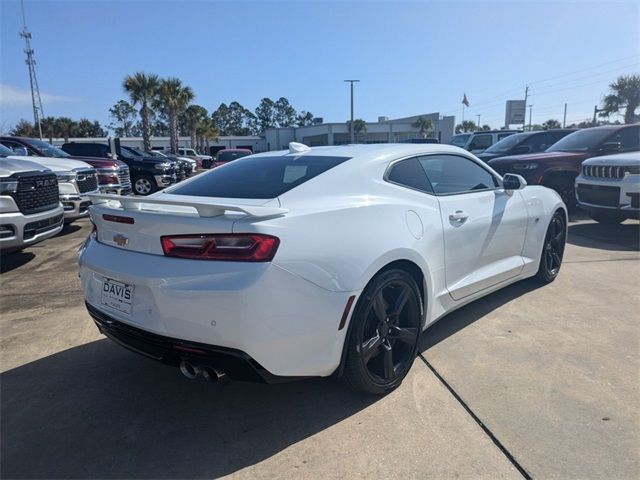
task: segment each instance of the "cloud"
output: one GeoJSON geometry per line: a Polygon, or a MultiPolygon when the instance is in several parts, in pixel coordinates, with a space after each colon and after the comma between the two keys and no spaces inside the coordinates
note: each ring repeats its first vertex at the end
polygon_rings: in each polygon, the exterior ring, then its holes
{"type": "MultiPolygon", "coordinates": [[[[30,90],[4,84],[0,84],[0,107],[12,107],[31,106],[31,95],[30,90]]],[[[63,96],[46,93],[41,91],[40,95],[43,105],[48,104],[57,103],[78,102],[82,99],[63,96]]]]}

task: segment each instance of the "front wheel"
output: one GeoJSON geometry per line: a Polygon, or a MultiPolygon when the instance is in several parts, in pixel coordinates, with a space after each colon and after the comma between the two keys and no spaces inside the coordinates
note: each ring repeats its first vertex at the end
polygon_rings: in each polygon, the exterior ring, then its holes
{"type": "Polygon", "coordinates": [[[420,292],[414,278],[403,270],[393,269],[378,274],[364,290],[353,315],[344,372],[345,379],[355,389],[365,393],[378,395],[386,393],[398,387],[408,372],[416,356],[421,329],[422,307],[420,292]]]}
{"type": "Polygon", "coordinates": [[[155,179],[150,175],[142,174],[134,178],[133,183],[133,189],[134,193],[138,195],[145,196],[149,195],[157,191],[157,187],[155,183],[155,179]]]}
{"type": "Polygon", "coordinates": [[[558,209],[554,214],[547,230],[544,243],[538,272],[535,278],[544,283],[550,283],[555,280],[560,270],[562,262],[566,241],[566,224],[564,212],[558,209]]]}

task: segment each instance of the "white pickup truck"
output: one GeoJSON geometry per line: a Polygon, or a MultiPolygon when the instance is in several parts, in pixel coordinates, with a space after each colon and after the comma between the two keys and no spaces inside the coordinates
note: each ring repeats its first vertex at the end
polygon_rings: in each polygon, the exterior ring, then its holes
{"type": "Polygon", "coordinates": [[[58,234],[63,227],[63,209],[59,201],[58,185],[55,173],[34,162],[7,158],[7,153],[13,153],[4,147],[0,147],[0,254],[18,250],[41,241],[58,234]]]}
{"type": "Polygon", "coordinates": [[[36,163],[54,172],[57,178],[59,193],[59,198],[64,210],[64,222],[69,223],[79,218],[88,217],[90,202],[89,194],[99,193],[98,181],[95,169],[87,163],[77,160],[62,158],[31,156],[20,156],[8,148],[10,159],[24,160],[36,163]]]}

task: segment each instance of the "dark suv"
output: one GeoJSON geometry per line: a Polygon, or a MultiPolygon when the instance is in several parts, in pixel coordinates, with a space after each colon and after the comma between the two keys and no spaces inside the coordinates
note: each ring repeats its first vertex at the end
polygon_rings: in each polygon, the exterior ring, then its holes
{"type": "Polygon", "coordinates": [[[26,137],[0,136],[0,143],[17,152],[23,149],[25,155],[32,156],[56,158],[65,158],[82,161],[89,164],[96,170],[99,188],[101,193],[124,195],[131,195],[131,183],[129,173],[129,168],[125,163],[109,158],[101,158],[77,156],[73,156],[66,152],[42,140],[26,137]]]}
{"type": "Polygon", "coordinates": [[[491,146],[482,153],[475,155],[485,162],[504,156],[524,154],[529,154],[542,152],[567,135],[576,131],[576,129],[558,129],[554,130],[537,131],[518,133],[511,135],[499,141],[491,146]]]}
{"type": "Polygon", "coordinates": [[[127,164],[129,168],[134,193],[141,195],[149,195],[176,182],[176,172],[175,163],[153,157],[139,156],[130,151],[125,147],[121,147],[112,153],[110,146],[104,143],[84,142],[71,142],[63,144],[61,148],[72,156],[111,158],[116,155],[117,159],[127,164]]]}
{"type": "Polygon", "coordinates": [[[522,175],[529,184],[544,185],[557,191],[560,195],[568,208],[575,208],[577,204],[574,186],[575,180],[581,169],[582,162],[589,158],[609,154],[636,151],[640,151],[640,123],[631,125],[612,125],[589,128],[577,131],[566,136],[541,153],[524,155],[506,156],[489,161],[489,165],[502,175],[506,173],[514,173],[522,175]]]}

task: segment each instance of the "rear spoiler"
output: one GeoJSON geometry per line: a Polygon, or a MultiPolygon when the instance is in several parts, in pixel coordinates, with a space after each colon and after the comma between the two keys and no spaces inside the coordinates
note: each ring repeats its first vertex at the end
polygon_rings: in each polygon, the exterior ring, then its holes
{"type": "Polygon", "coordinates": [[[254,217],[267,217],[281,215],[287,213],[288,209],[268,206],[236,205],[211,202],[204,200],[182,200],[170,195],[163,198],[155,198],[100,194],[89,194],[92,204],[97,205],[111,203],[119,203],[120,207],[125,210],[134,211],[141,211],[145,209],[143,205],[162,205],[184,207],[190,207],[196,210],[200,217],[212,217],[220,215],[226,212],[236,212],[245,214],[254,217]]]}

